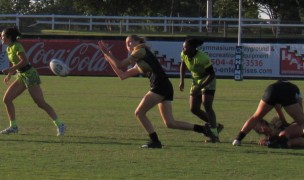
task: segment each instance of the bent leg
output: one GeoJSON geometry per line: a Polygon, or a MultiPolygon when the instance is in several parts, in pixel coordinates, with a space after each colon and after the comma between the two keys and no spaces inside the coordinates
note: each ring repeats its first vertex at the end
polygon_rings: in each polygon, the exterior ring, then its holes
{"type": "Polygon", "coordinates": [[[180,121],[176,121],[173,116],[172,111],[172,106],[171,101],[164,101],[158,104],[159,111],[161,115],[165,125],[166,125],[166,127],[174,129],[188,130],[192,130],[193,132],[194,126],[194,125],[190,123],[180,121]]]}
{"type": "Polygon", "coordinates": [[[304,148],[304,139],[303,137],[299,137],[297,138],[293,138],[289,140],[288,140],[287,144],[289,148],[304,148]]]}
{"type": "Polygon", "coordinates": [[[202,101],[202,95],[194,96],[191,95],[190,98],[190,111],[195,115],[202,120],[206,122],[209,122],[209,119],[208,114],[201,109],[202,101]]]}
{"type": "Polygon", "coordinates": [[[298,103],[295,104],[287,106],[284,106],[285,111],[291,116],[298,125],[302,127],[303,130],[304,126],[304,115],[301,105],[298,103]]]}
{"type": "Polygon", "coordinates": [[[15,120],[15,108],[13,102],[13,100],[21,94],[23,93],[23,92],[26,88],[24,84],[18,80],[15,80],[8,88],[5,93],[3,99],[3,101],[5,105],[9,120],[15,120]]]}
{"type": "Polygon", "coordinates": [[[303,128],[296,123],[292,123],[294,124],[289,125],[286,129],[280,132],[279,137],[285,137],[289,139],[290,138],[294,138],[299,137],[303,135],[303,128]]]}
{"type": "Polygon", "coordinates": [[[246,121],[241,130],[241,132],[245,133],[246,134],[250,132],[256,125],[256,123],[264,117],[273,107],[273,106],[266,104],[262,99],[259,104],[255,113],[246,121]]]}
{"type": "Polygon", "coordinates": [[[152,124],[146,115],[147,112],[156,105],[160,102],[162,101],[163,97],[150,91],[143,97],[143,98],[138,106],[135,111],[135,115],[136,117],[144,128],[148,133],[149,134],[154,133],[154,129],[152,124]]]}
{"type": "Polygon", "coordinates": [[[216,128],[217,126],[216,115],[213,108],[213,104],[214,96],[212,95],[206,94],[204,95],[203,96],[203,104],[209,119],[209,122],[212,128],[216,128]]]}
{"type": "Polygon", "coordinates": [[[39,108],[40,108],[47,112],[48,114],[52,119],[52,120],[56,120],[57,119],[57,115],[52,107],[45,101],[43,93],[41,87],[39,85],[30,86],[28,90],[32,98],[39,108]]]}

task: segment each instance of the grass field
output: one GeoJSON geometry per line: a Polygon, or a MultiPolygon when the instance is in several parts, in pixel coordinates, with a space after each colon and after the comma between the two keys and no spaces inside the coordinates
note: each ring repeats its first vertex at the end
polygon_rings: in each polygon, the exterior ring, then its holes
{"type": "MultiPolygon", "coordinates": [[[[130,179],[270,179],[303,179],[303,171],[304,150],[271,149],[255,145],[260,136],[252,132],[245,138],[241,147],[235,147],[230,144],[245,121],[254,112],[265,87],[273,80],[245,80],[241,82],[232,80],[218,80],[217,84],[218,88],[214,104],[214,108],[219,122],[226,126],[220,135],[221,143],[213,144],[203,143],[204,139],[201,135],[190,131],[186,131],[166,129],[156,108],[148,114],[155,126],[161,140],[164,145],[164,149],[144,149],[138,148],[149,139],[146,134],[135,118],[133,113],[142,96],[148,91],[148,80],[144,78],[134,78],[124,81],[110,77],[69,77],[63,78],[52,76],[42,76],[45,98],[55,109],[68,128],[65,137],[56,137],[56,130],[46,113],[36,107],[27,92],[15,100],[16,111],[19,128],[19,134],[0,136],[0,179],[130,179]]],[[[187,89],[182,93],[178,91],[179,78],[172,79],[175,90],[175,99],[173,103],[174,115],[177,119],[195,123],[202,123],[188,110],[188,92],[190,84],[190,78],[186,82],[187,89]]],[[[3,104],[0,107],[0,128],[2,129],[8,126],[8,122],[3,104]]],[[[304,92],[304,81],[292,81],[298,85],[304,92]]],[[[0,93],[2,96],[6,88],[2,83],[0,87],[0,93]]],[[[272,112],[266,119],[276,114],[272,112]]],[[[0,75],[1,80],[5,76],[0,75]]]]}

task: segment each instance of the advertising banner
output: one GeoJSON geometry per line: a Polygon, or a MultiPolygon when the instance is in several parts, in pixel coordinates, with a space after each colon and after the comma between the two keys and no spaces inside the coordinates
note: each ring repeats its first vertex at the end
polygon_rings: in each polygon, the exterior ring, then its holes
{"type": "MultiPolygon", "coordinates": [[[[36,68],[40,74],[52,74],[49,68],[49,62],[53,59],[58,59],[63,61],[70,67],[71,71],[70,75],[96,76],[101,75],[106,76],[110,76],[114,75],[112,69],[104,59],[102,54],[99,50],[97,45],[97,41],[75,40],[21,40],[22,43],[26,51],[28,59],[29,59],[31,64],[36,68]]],[[[117,58],[122,59],[127,57],[127,51],[124,47],[125,45],[123,41],[117,41],[113,40],[110,47],[112,52],[117,55],[117,58]]]]}
{"type": "MultiPolygon", "coordinates": [[[[244,78],[249,77],[261,77],[265,78],[272,77],[281,77],[304,78],[304,45],[300,44],[263,44],[247,43],[242,45],[242,74],[244,78]]],[[[217,76],[234,77],[235,69],[235,55],[237,44],[235,43],[220,43],[206,42],[198,49],[200,49],[207,53],[212,61],[217,76]]],[[[167,42],[156,41],[148,43],[152,44],[152,49],[160,55],[164,57],[166,62],[170,62],[171,66],[165,65],[171,69],[165,68],[170,74],[178,74],[177,70],[180,62],[180,54],[182,50],[182,46],[183,42],[167,42]]]]}
{"type": "MultiPolygon", "coordinates": [[[[49,62],[54,58],[62,60],[70,67],[71,71],[70,75],[89,76],[115,76],[115,74],[99,50],[97,45],[98,41],[94,40],[57,40],[35,39],[25,39],[21,41],[26,51],[27,56],[31,64],[43,75],[51,75],[52,73],[49,68],[49,62]]],[[[242,45],[242,74],[244,78],[249,77],[287,77],[300,78],[304,77],[304,45],[300,44],[261,44],[247,43],[242,45]]],[[[213,63],[215,72],[218,77],[234,77],[235,69],[235,61],[236,43],[206,42],[199,48],[208,54],[213,63]]],[[[159,61],[167,74],[177,76],[179,75],[180,57],[183,41],[148,41],[151,51],[156,54],[159,61]]],[[[128,53],[126,49],[124,40],[106,40],[105,42],[113,54],[120,60],[128,57],[128,53]]],[[[9,66],[6,51],[6,46],[0,44],[0,68],[2,69],[9,66]]]]}

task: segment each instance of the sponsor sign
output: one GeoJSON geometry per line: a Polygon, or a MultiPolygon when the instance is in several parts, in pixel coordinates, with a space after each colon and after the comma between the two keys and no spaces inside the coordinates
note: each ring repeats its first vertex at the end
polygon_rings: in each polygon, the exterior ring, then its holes
{"type": "MultiPolygon", "coordinates": [[[[245,77],[291,77],[300,78],[304,77],[304,45],[300,44],[256,44],[252,43],[242,44],[242,60],[240,65],[236,67],[235,63],[237,48],[236,43],[220,43],[206,42],[199,48],[207,53],[213,63],[217,77],[226,76],[234,78],[235,72],[235,68],[241,67],[241,72],[237,71],[245,77]]],[[[21,41],[26,51],[27,56],[31,64],[38,70],[40,74],[47,75],[52,74],[49,68],[49,62],[54,58],[63,60],[71,69],[71,75],[92,76],[116,76],[112,69],[104,58],[102,53],[99,51],[96,40],[56,40],[34,39],[25,39],[21,41]]],[[[180,57],[183,42],[179,41],[148,41],[151,51],[155,53],[159,61],[167,74],[179,76],[180,57]]],[[[118,60],[122,60],[129,56],[126,49],[124,40],[106,40],[112,53],[116,56],[118,60]]],[[[0,44],[0,68],[2,69],[9,66],[6,51],[6,46],[0,44]]]]}
{"type": "MultiPolygon", "coordinates": [[[[21,40],[22,43],[26,51],[28,58],[33,66],[37,69],[40,74],[52,74],[49,68],[49,62],[54,58],[59,59],[63,61],[70,67],[71,71],[70,75],[79,75],[90,76],[103,75],[110,76],[115,75],[108,63],[104,58],[102,53],[98,50],[97,41],[73,40],[21,40]]],[[[110,41],[111,46],[109,47],[114,54],[120,59],[127,57],[127,51],[124,47],[125,45],[123,41],[116,41],[112,40],[114,41],[110,41]]]]}
{"type": "Polygon", "coordinates": [[[235,59],[234,66],[235,64],[234,75],[234,79],[237,80],[241,80],[243,79],[242,62],[242,46],[236,46],[235,55],[235,59]]]}

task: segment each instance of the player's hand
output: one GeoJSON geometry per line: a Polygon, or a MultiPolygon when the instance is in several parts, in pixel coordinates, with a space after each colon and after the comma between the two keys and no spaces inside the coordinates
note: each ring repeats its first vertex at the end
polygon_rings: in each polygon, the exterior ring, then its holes
{"type": "Polygon", "coordinates": [[[4,79],[4,83],[7,84],[9,83],[11,76],[10,72],[4,79]]]}
{"type": "Polygon", "coordinates": [[[260,139],[258,143],[259,145],[263,146],[267,146],[268,144],[268,140],[266,139],[260,139]]]}
{"type": "Polygon", "coordinates": [[[110,53],[109,49],[108,51],[108,46],[104,41],[100,41],[98,42],[99,50],[102,51],[105,56],[108,56],[110,53]]]}
{"type": "Polygon", "coordinates": [[[184,90],[184,82],[180,82],[179,87],[181,92],[182,91],[184,90]]]}

